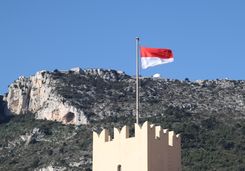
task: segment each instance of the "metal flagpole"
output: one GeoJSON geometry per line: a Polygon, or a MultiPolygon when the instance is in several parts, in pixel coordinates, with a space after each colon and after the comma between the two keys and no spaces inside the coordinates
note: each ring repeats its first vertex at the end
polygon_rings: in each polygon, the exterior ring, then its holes
{"type": "Polygon", "coordinates": [[[136,123],[139,124],[139,37],[136,37],[136,123]]]}

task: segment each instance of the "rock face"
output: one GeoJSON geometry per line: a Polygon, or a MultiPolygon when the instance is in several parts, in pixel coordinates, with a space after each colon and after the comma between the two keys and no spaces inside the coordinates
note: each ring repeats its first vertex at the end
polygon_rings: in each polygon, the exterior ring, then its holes
{"type": "MultiPolygon", "coordinates": [[[[54,72],[44,71],[37,72],[35,75],[28,78],[24,77],[20,77],[13,83],[9,87],[8,93],[4,98],[7,104],[6,115],[16,115],[25,114],[29,112],[34,113],[37,119],[44,119],[58,121],[67,124],[87,124],[94,121],[102,119],[109,116],[126,116],[134,114],[135,92],[135,83],[134,78],[127,75],[124,72],[112,70],[94,69],[83,70],[79,68],[75,68],[68,71],[62,71],[55,70],[54,72]]],[[[187,79],[183,81],[158,78],[142,78],[140,81],[140,101],[141,117],[147,117],[150,115],[163,115],[166,109],[170,108],[184,109],[193,113],[202,114],[200,117],[206,117],[210,114],[230,116],[230,119],[238,119],[245,116],[245,81],[237,80],[201,80],[195,82],[191,82],[187,79]]]]}
{"type": "Polygon", "coordinates": [[[76,125],[88,123],[88,116],[86,116],[84,112],[84,108],[85,104],[83,103],[88,97],[91,92],[87,92],[86,89],[83,91],[79,91],[79,87],[80,88],[86,88],[86,82],[83,82],[80,86],[80,81],[89,80],[91,77],[91,80],[96,79],[101,79],[111,81],[115,81],[127,75],[123,74],[125,73],[115,71],[96,69],[83,70],[76,68],[66,72],[61,72],[57,70],[53,72],[43,71],[37,72],[35,75],[28,78],[21,76],[13,83],[9,87],[8,92],[4,99],[7,102],[6,115],[16,115],[25,114],[29,112],[34,113],[37,119],[44,119],[58,121],[62,122],[65,124],[76,124],[76,125]],[[78,105],[72,104],[70,98],[68,97],[79,96],[81,103],[78,105]],[[65,93],[70,90],[74,91],[66,94],[65,93]]]}
{"type": "Polygon", "coordinates": [[[31,78],[19,77],[14,83],[9,86],[9,91],[5,99],[7,103],[7,114],[10,115],[15,114],[13,115],[25,114],[29,112],[36,114],[36,119],[44,119],[58,121],[62,122],[66,124],[68,123],[75,124],[87,124],[87,120],[82,111],[72,106],[65,102],[63,98],[58,95],[55,90],[57,81],[53,80],[50,73],[46,71],[41,71],[30,77],[31,78]]]}

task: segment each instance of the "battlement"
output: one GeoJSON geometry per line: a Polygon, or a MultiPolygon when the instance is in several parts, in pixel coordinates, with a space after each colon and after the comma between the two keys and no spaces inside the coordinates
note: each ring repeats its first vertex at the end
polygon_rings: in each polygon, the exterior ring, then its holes
{"type": "Polygon", "coordinates": [[[93,139],[94,143],[98,142],[102,143],[120,141],[125,141],[140,138],[143,136],[148,138],[151,141],[161,141],[166,143],[170,146],[174,146],[177,143],[181,144],[180,143],[180,134],[176,135],[174,131],[169,131],[168,129],[164,129],[160,126],[155,126],[154,124],[150,124],[147,120],[142,126],[135,124],[135,136],[131,137],[130,136],[129,130],[129,126],[124,126],[121,130],[117,128],[114,128],[114,136],[113,140],[111,137],[112,137],[107,129],[103,129],[100,134],[93,132],[93,139]]]}
{"type": "Polygon", "coordinates": [[[107,129],[103,129],[100,133],[93,132],[93,171],[99,171],[103,170],[112,171],[118,170],[133,171],[131,170],[140,171],[181,171],[181,142],[180,135],[168,130],[169,129],[164,129],[160,126],[156,126],[146,121],[143,125],[134,124],[134,136],[130,135],[130,127],[125,125],[122,129],[114,128],[112,136],[107,129]]]}

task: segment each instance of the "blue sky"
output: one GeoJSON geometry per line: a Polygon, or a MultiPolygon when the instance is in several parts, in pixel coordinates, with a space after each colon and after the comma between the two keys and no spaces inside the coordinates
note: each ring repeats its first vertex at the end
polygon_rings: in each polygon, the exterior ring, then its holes
{"type": "Polygon", "coordinates": [[[140,36],[142,45],[152,47],[167,47],[173,50],[175,57],[175,63],[150,68],[140,73],[145,76],[149,76],[159,72],[164,77],[180,79],[188,78],[192,80],[201,79],[212,79],[228,77],[230,79],[245,79],[245,9],[245,0],[226,1],[222,0],[207,0],[203,1],[191,0],[180,1],[174,0],[170,1],[162,0],[74,0],[44,0],[40,1],[26,0],[0,0],[0,93],[1,94],[7,91],[7,86],[21,75],[30,76],[40,70],[69,69],[73,67],[90,68],[101,68],[122,70],[131,75],[135,75],[135,37],[140,36]]]}

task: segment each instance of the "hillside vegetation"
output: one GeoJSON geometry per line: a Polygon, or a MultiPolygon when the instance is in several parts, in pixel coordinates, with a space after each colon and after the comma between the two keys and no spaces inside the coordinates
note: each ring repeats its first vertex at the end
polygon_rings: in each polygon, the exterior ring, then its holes
{"type": "MultiPolygon", "coordinates": [[[[89,171],[91,168],[91,154],[92,130],[100,130],[104,127],[111,129],[115,126],[120,127],[126,124],[133,126],[134,117],[110,117],[85,126],[63,125],[60,123],[49,121],[37,120],[33,118],[33,115],[29,114],[30,115],[16,116],[9,122],[0,125],[0,170],[32,170],[38,168],[44,168],[51,165],[65,168],[68,170],[84,170],[89,171]]],[[[244,120],[231,122],[226,124],[220,121],[215,117],[210,117],[204,120],[200,121],[193,114],[173,108],[171,108],[165,111],[165,116],[159,116],[146,119],[165,128],[169,128],[181,134],[182,140],[182,154],[183,170],[191,171],[201,170],[199,171],[214,170],[226,171],[235,170],[241,171],[245,170],[245,124],[244,120]]]]}

